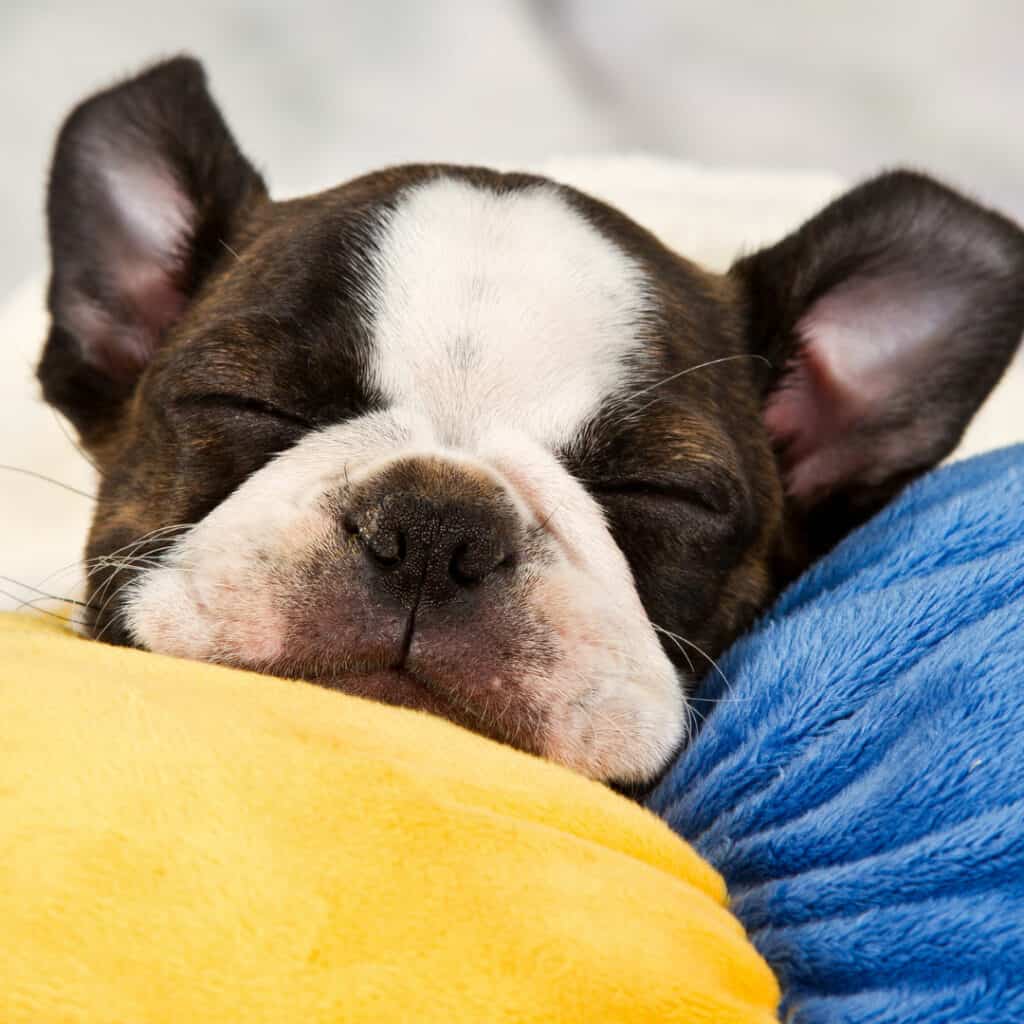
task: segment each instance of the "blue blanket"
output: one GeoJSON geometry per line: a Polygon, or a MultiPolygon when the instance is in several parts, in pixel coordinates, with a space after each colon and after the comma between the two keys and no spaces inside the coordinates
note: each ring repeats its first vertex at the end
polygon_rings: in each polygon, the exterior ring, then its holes
{"type": "Polygon", "coordinates": [[[736,910],[785,989],[783,1019],[796,1023],[1024,1022],[1024,445],[941,469],[915,484],[790,588],[756,630],[731,649],[698,694],[707,723],[650,799],[650,804],[725,875],[736,910]]]}

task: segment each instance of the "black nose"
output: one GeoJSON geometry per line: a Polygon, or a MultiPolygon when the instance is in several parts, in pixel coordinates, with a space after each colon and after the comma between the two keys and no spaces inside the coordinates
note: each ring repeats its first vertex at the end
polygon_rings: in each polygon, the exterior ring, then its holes
{"type": "Polygon", "coordinates": [[[514,563],[519,538],[518,517],[506,495],[493,483],[463,476],[456,468],[448,472],[426,471],[405,462],[354,494],[343,520],[346,533],[360,546],[373,574],[375,585],[409,608],[418,601],[439,605],[471,590],[514,563]]]}

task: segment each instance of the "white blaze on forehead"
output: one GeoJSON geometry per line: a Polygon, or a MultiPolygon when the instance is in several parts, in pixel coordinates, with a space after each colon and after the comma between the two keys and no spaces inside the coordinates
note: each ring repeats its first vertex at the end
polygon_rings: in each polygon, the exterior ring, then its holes
{"type": "Polygon", "coordinates": [[[645,278],[637,263],[594,228],[552,185],[500,193],[455,179],[441,179],[411,189],[385,223],[376,256],[371,378],[389,403],[423,413],[446,444],[470,446],[487,426],[511,422],[548,447],[569,441],[606,398],[628,383],[630,359],[642,349],[641,328],[647,305],[645,278]]]}
{"type": "MultiPolygon", "coordinates": [[[[525,552],[516,583],[498,600],[521,603],[521,614],[544,624],[553,664],[510,660],[503,669],[518,682],[508,697],[545,710],[544,755],[599,779],[646,780],[664,764],[686,730],[687,706],[676,675],[640,602],[627,561],[608,529],[600,507],[551,451],[572,440],[605,400],[630,386],[630,372],[642,351],[647,288],[639,265],[591,226],[552,185],[500,194],[448,178],[412,189],[382,222],[373,269],[370,375],[389,407],[309,434],[247,479],[152,566],[144,568],[125,598],[124,619],[135,642],[152,650],[264,669],[290,669],[288,646],[296,615],[317,622],[322,610],[311,606],[305,574],[325,559],[349,566],[337,549],[339,499],[397,459],[437,458],[489,477],[505,490],[541,552],[525,552]]],[[[362,628],[372,641],[377,592],[357,574],[352,586],[360,616],[339,620],[343,637],[362,628]]],[[[471,652],[476,639],[471,618],[458,642],[471,652]]],[[[339,639],[338,672],[351,653],[339,639]]]]}

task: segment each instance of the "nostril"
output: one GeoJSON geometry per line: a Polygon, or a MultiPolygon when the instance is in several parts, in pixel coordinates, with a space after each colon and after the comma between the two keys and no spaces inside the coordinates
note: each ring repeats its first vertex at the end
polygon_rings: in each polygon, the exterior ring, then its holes
{"type": "Polygon", "coordinates": [[[468,586],[480,581],[469,560],[469,544],[463,543],[453,550],[449,565],[449,574],[459,585],[468,586]]]}
{"type": "Polygon", "coordinates": [[[508,555],[503,548],[495,544],[464,542],[453,550],[449,564],[449,575],[459,585],[469,587],[481,582],[499,569],[512,566],[515,561],[514,553],[508,555]]]}
{"type": "Polygon", "coordinates": [[[406,538],[404,532],[396,530],[385,530],[363,538],[365,544],[368,551],[377,564],[385,568],[399,565],[404,561],[406,554],[406,538]]]}
{"type": "Polygon", "coordinates": [[[389,568],[401,564],[406,556],[406,538],[403,531],[395,529],[371,530],[365,528],[351,516],[346,516],[343,521],[343,528],[348,535],[356,539],[362,546],[370,558],[380,567],[389,568]]]}

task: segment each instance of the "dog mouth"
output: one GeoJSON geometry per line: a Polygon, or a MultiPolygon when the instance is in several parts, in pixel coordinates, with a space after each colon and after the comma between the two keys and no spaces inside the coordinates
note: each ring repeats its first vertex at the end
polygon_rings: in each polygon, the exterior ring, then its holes
{"type": "Polygon", "coordinates": [[[442,673],[426,671],[403,663],[383,666],[348,666],[342,669],[299,674],[303,680],[349,695],[446,719],[457,725],[502,743],[508,743],[514,738],[514,746],[531,753],[541,753],[541,722],[524,707],[521,695],[494,691],[490,700],[466,691],[485,689],[474,680],[445,678],[442,673]]]}
{"type": "Polygon", "coordinates": [[[405,663],[379,664],[357,663],[332,668],[322,668],[307,672],[297,666],[293,671],[297,678],[326,688],[343,692],[351,695],[403,706],[417,706],[422,702],[436,702],[440,697],[427,675],[412,671],[405,663]]]}
{"type": "Polygon", "coordinates": [[[595,502],[558,462],[528,446],[514,450],[528,477],[559,513],[563,537],[532,521],[513,501],[487,462],[402,453],[355,480],[323,482],[324,466],[333,467],[346,434],[309,438],[306,447],[261,470],[187,533],[158,564],[143,567],[125,602],[129,639],[141,648],[306,681],[338,692],[446,719],[462,728],[601,780],[646,778],[669,757],[686,725],[678,677],[648,620],[627,564],[595,502]],[[354,534],[342,509],[359,514],[354,534]]]}

